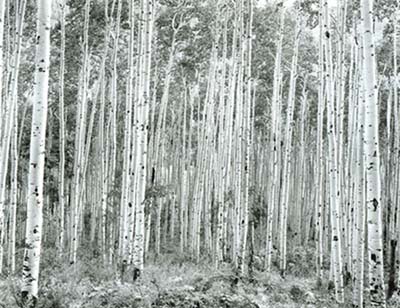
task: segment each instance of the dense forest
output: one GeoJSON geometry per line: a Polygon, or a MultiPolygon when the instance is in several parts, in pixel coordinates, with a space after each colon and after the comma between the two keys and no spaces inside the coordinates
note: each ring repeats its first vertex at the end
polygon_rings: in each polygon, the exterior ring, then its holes
{"type": "Polygon", "coordinates": [[[138,307],[227,308],[288,307],[400,307],[400,110],[398,68],[400,2],[391,0],[0,0],[0,307],[59,308],[138,307]]]}

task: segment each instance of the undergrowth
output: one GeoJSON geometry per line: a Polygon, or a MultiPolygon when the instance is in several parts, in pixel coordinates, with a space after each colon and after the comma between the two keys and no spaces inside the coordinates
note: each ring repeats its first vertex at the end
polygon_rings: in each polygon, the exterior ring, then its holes
{"type": "MultiPolygon", "coordinates": [[[[66,260],[62,261],[56,257],[46,256],[42,259],[38,308],[97,308],[101,307],[118,308],[166,308],[170,307],[187,308],[285,308],[350,307],[350,304],[338,306],[334,300],[334,292],[329,287],[327,282],[318,287],[312,274],[312,260],[307,251],[293,250],[288,257],[289,262],[294,262],[286,278],[282,279],[277,273],[269,274],[255,268],[252,276],[238,277],[229,264],[223,264],[219,270],[215,270],[209,262],[194,263],[185,256],[177,257],[172,254],[163,256],[155,262],[148,263],[141,277],[134,282],[131,275],[127,272],[124,284],[116,275],[118,270],[109,266],[104,266],[102,260],[98,258],[82,257],[78,263],[70,265],[66,260]]],[[[23,307],[20,301],[20,277],[9,277],[0,281],[0,308],[19,308],[23,307]]],[[[351,295],[348,289],[346,295],[346,304],[351,302],[351,295]]],[[[394,299],[389,303],[396,308],[399,302],[394,299]]]]}

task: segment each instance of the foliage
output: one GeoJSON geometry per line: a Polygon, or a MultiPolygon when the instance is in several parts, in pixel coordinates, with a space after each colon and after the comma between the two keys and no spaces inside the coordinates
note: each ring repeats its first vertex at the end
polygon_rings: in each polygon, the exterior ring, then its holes
{"type": "MultiPolygon", "coordinates": [[[[99,307],[118,308],[143,308],[192,307],[223,308],[290,307],[339,307],[334,301],[333,290],[328,290],[326,285],[318,289],[314,288],[315,282],[306,272],[291,274],[284,280],[276,274],[269,274],[259,271],[255,271],[253,279],[245,276],[238,277],[232,270],[230,266],[222,266],[220,270],[216,271],[207,263],[194,264],[190,261],[175,254],[163,256],[163,260],[154,264],[148,264],[145,271],[136,283],[130,282],[121,283],[115,275],[115,270],[108,265],[104,266],[101,260],[87,256],[81,256],[79,262],[74,265],[70,265],[57,259],[55,250],[51,255],[44,259],[41,280],[40,297],[37,308],[95,308],[99,307]]],[[[0,282],[0,307],[15,308],[22,307],[20,301],[20,280],[15,277],[6,281],[0,282]]],[[[303,260],[297,263],[300,267],[305,260],[308,252],[297,249],[290,253],[291,258],[297,257],[303,260]]],[[[393,297],[388,307],[397,307],[397,297],[393,297]]],[[[351,293],[346,291],[347,302],[351,302],[351,293]]]]}
{"type": "Polygon", "coordinates": [[[287,261],[288,268],[288,272],[295,276],[305,277],[309,277],[314,276],[316,271],[315,266],[315,247],[300,247],[298,246],[293,248],[288,252],[287,261]]]}
{"type": "MultiPolygon", "coordinates": [[[[309,290],[295,281],[295,285],[301,289],[301,298],[295,298],[291,295],[293,287],[292,278],[283,283],[278,276],[265,277],[265,273],[256,271],[255,280],[250,280],[245,277],[238,279],[229,266],[217,271],[205,263],[196,264],[181,259],[174,254],[164,258],[162,264],[149,264],[144,273],[135,284],[128,281],[122,284],[115,275],[113,269],[108,266],[103,266],[101,260],[81,256],[81,261],[74,265],[63,263],[54,255],[44,260],[41,278],[40,296],[37,308],[59,308],[80,307],[84,308],[107,307],[131,307],[135,308],[154,307],[230,307],[248,308],[263,307],[268,303],[272,308],[277,303],[293,305],[288,307],[295,307],[295,302],[305,302],[306,294],[309,290]],[[62,265],[52,267],[57,263],[62,265]]],[[[20,300],[20,281],[16,279],[11,279],[0,284],[0,299],[5,307],[10,308],[21,307],[20,300]]]]}

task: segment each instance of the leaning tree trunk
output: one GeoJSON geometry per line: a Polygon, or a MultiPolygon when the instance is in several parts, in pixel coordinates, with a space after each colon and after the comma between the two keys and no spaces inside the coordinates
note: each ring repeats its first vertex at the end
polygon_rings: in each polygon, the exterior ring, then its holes
{"type": "Polygon", "coordinates": [[[30,156],[28,182],[27,225],[26,223],[26,242],[23,267],[23,275],[22,296],[25,302],[34,304],[37,300],[38,294],[39,267],[41,251],[42,216],[43,196],[43,186],[46,130],[48,101],[48,92],[50,44],[50,32],[51,0],[37,0],[38,9],[37,18],[37,33],[35,69],[34,92],[31,136],[30,147],[30,156]]]}

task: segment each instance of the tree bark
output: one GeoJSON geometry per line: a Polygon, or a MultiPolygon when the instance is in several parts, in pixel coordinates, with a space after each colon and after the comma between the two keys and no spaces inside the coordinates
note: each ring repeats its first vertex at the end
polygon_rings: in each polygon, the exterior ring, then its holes
{"type": "Polygon", "coordinates": [[[34,304],[38,296],[38,287],[42,226],[43,186],[46,133],[48,101],[48,93],[50,46],[50,32],[51,0],[38,0],[36,55],[35,65],[34,100],[32,119],[32,124],[30,150],[30,156],[28,182],[28,197],[27,212],[26,235],[26,246],[24,254],[23,271],[22,276],[23,280],[22,289],[22,296],[25,302],[34,304]]]}

